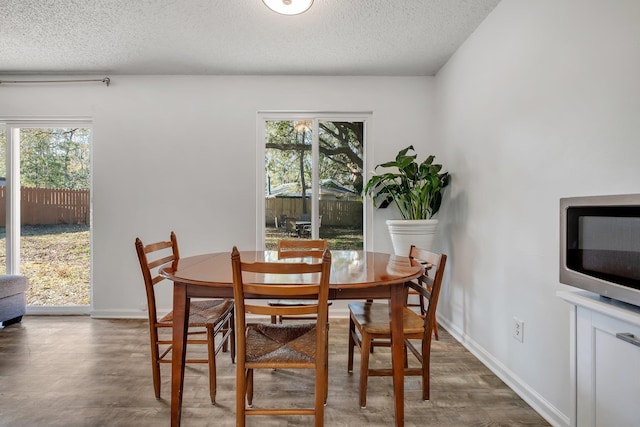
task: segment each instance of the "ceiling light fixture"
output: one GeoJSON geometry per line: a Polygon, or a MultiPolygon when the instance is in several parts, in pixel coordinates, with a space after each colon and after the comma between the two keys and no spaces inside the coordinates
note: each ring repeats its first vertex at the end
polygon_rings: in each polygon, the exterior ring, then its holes
{"type": "Polygon", "coordinates": [[[272,10],[280,14],[287,15],[295,15],[300,14],[306,11],[310,8],[313,3],[313,0],[262,0],[265,5],[272,10]]]}

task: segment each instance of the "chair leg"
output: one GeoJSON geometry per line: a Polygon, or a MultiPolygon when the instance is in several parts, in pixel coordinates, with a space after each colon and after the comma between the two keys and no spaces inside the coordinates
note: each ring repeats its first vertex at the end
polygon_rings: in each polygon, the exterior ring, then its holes
{"type": "MultiPolygon", "coordinates": [[[[222,345],[222,349],[221,349],[223,353],[227,353],[229,350],[229,346],[228,339],[229,338],[225,339],[222,345]]],[[[226,325],[221,331],[224,335],[226,332],[226,327],[227,329],[226,325]]]]}
{"type": "Polygon", "coordinates": [[[325,358],[320,367],[316,369],[316,380],[315,384],[314,409],[315,414],[314,419],[315,423],[315,427],[320,427],[324,426],[324,406],[326,405],[328,394],[328,366],[326,357],[329,353],[325,353],[325,358]],[[319,376],[324,377],[320,380],[319,376]]]}
{"type": "Polygon", "coordinates": [[[231,360],[233,364],[235,360],[235,333],[233,313],[230,318],[226,321],[221,331],[225,337],[222,348],[223,352],[230,352],[231,360]]]}
{"type": "Polygon", "coordinates": [[[423,347],[422,352],[422,400],[430,400],[430,344],[423,347]]]}
{"type": "Polygon", "coordinates": [[[232,314],[229,320],[231,332],[229,339],[230,339],[230,345],[231,361],[233,365],[235,363],[236,351],[236,343],[235,338],[236,340],[235,329],[235,315],[233,311],[232,310],[232,314]]]}
{"type": "Polygon", "coordinates": [[[409,364],[408,363],[408,351],[406,343],[404,346],[404,367],[407,368],[408,368],[409,364]]]}
{"type": "MultiPolygon", "coordinates": [[[[424,302],[424,298],[421,294],[419,299],[420,307],[420,311],[422,316],[426,316],[426,310],[424,302]]],[[[434,321],[433,329],[433,333],[436,340],[439,340],[439,338],[437,322],[434,321]]]]}
{"type": "Polygon", "coordinates": [[[236,427],[244,427],[246,419],[245,407],[246,389],[246,371],[242,365],[241,367],[242,362],[236,366],[236,427]]]}
{"type": "Polygon", "coordinates": [[[325,377],[324,393],[324,397],[323,404],[326,406],[328,398],[328,366],[327,369],[327,373],[325,377]]]}
{"type": "Polygon", "coordinates": [[[214,342],[215,338],[213,331],[211,327],[207,327],[208,354],[209,375],[209,379],[210,395],[212,405],[215,404],[216,392],[217,385],[216,381],[215,344],[214,342]]]}
{"type": "Polygon", "coordinates": [[[328,336],[328,331],[329,325],[327,325],[327,336],[325,346],[325,352],[324,371],[325,369],[324,376],[324,405],[328,404],[327,403],[328,395],[328,382],[329,368],[328,363],[329,355],[328,336]]]}
{"type": "Polygon", "coordinates": [[[253,403],[252,404],[253,398],[253,369],[248,369],[246,374],[247,380],[246,397],[247,395],[247,403],[249,407],[252,407],[253,403]]]}
{"type": "MultiPolygon", "coordinates": [[[[222,352],[225,353],[229,351],[229,342],[228,338],[229,337],[225,338],[222,344],[222,352]]],[[[230,325],[229,320],[226,320],[221,330],[223,336],[229,331],[230,325]]]]}
{"type": "Polygon", "coordinates": [[[277,319],[275,315],[271,315],[271,322],[272,324],[276,324],[277,322],[277,320],[275,319],[277,319]]]}
{"type": "Polygon", "coordinates": [[[324,382],[318,381],[316,384],[315,409],[315,427],[324,427],[324,407],[326,403],[326,398],[323,398],[326,394],[324,390],[325,389],[324,382]]]}
{"type": "Polygon", "coordinates": [[[355,324],[352,318],[350,317],[349,327],[349,331],[348,354],[348,371],[350,374],[353,370],[353,362],[355,342],[354,336],[355,332],[355,324]]]}
{"type": "Polygon", "coordinates": [[[161,383],[160,368],[160,364],[158,360],[152,357],[152,367],[153,383],[156,399],[160,399],[161,391],[161,383]]]}
{"type": "Polygon", "coordinates": [[[371,344],[371,338],[367,332],[362,331],[361,363],[360,370],[360,388],[359,392],[360,404],[361,408],[366,408],[366,398],[368,378],[368,371],[369,359],[371,344]]]}
{"type": "MultiPolygon", "coordinates": [[[[374,353],[374,351],[375,345],[371,345],[370,348],[370,353],[374,353]]],[[[373,303],[373,299],[368,299],[367,298],[366,303],[371,303],[369,304],[373,303]]]]}
{"type": "Polygon", "coordinates": [[[151,359],[153,382],[154,390],[156,399],[160,399],[161,393],[161,375],[159,357],[159,347],[157,343],[158,339],[158,333],[156,329],[151,325],[150,335],[151,347],[151,359]]]}

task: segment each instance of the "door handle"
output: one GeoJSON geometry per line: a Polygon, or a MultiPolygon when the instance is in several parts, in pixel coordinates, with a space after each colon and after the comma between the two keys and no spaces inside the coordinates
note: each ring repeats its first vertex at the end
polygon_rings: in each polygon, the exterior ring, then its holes
{"type": "Polygon", "coordinates": [[[634,334],[630,333],[616,333],[616,338],[620,339],[633,345],[640,347],[640,338],[635,337],[634,334]]]}

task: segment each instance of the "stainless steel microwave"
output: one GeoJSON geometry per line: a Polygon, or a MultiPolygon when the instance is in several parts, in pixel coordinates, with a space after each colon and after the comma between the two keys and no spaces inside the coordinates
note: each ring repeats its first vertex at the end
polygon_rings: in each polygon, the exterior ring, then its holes
{"type": "Polygon", "coordinates": [[[560,282],[572,286],[590,291],[609,298],[640,306],[640,194],[622,195],[592,196],[560,198],[560,282]]]}

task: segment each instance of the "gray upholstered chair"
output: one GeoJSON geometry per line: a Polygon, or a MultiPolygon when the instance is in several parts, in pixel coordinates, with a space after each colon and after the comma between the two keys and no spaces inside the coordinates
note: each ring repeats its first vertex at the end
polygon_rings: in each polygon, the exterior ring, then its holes
{"type": "Polygon", "coordinates": [[[28,287],[28,283],[26,277],[19,275],[0,275],[0,323],[5,326],[20,322],[26,311],[26,291],[28,287]]]}

